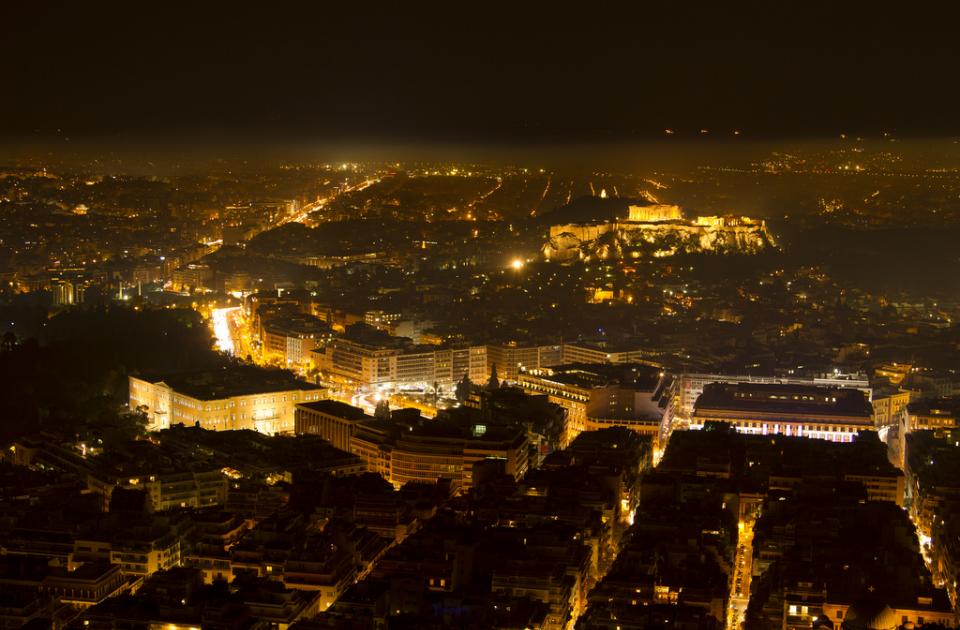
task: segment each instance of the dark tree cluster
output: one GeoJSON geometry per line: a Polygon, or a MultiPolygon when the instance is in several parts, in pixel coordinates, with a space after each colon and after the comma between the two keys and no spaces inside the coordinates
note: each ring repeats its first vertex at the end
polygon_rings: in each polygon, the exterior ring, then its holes
{"type": "Polygon", "coordinates": [[[0,396],[6,402],[4,415],[0,418],[0,440],[5,441],[39,431],[53,431],[81,436],[92,435],[105,439],[128,437],[140,430],[143,418],[136,410],[122,414],[122,404],[127,401],[128,374],[148,372],[173,372],[214,367],[228,360],[213,350],[209,333],[196,312],[184,310],[135,311],[123,308],[66,311],[45,323],[41,338],[18,339],[14,333],[4,337],[0,354],[0,396]]]}

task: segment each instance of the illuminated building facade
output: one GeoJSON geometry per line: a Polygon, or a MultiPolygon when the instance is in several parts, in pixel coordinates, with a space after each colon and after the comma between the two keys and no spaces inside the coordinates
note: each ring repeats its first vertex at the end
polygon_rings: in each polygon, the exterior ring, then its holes
{"type": "Polygon", "coordinates": [[[893,362],[881,364],[874,371],[877,377],[888,379],[892,385],[900,385],[911,372],[913,367],[911,364],[893,362]]]}
{"type": "Polygon", "coordinates": [[[774,384],[789,386],[817,386],[837,388],[852,388],[863,392],[869,401],[872,393],[868,379],[862,375],[830,374],[818,377],[768,376],[691,373],[682,373],[675,377],[666,393],[666,405],[663,420],[663,432],[668,433],[673,430],[687,428],[691,422],[695,404],[707,385],[714,383],[774,384]]]}
{"type": "Polygon", "coordinates": [[[872,402],[874,413],[874,422],[877,427],[885,427],[894,425],[898,423],[901,413],[907,406],[910,403],[913,392],[904,390],[899,390],[890,392],[875,393],[872,402]]]}
{"type": "Polygon", "coordinates": [[[529,393],[546,394],[550,401],[566,409],[567,417],[564,445],[569,443],[584,431],[592,431],[614,426],[621,426],[652,437],[656,446],[662,414],[655,397],[661,377],[656,368],[638,364],[587,364],[576,363],[521,372],[517,378],[518,385],[529,393]]]}
{"type": "Polygon", "coordinates": [[[649,360],[649,352],[633,347],[627,347],[600,345],[585,343],[565,343],[562,347],[562,359],[564,364],[579,363],[611,363],[615,364],[634,363],[654,366],[659,365],[649,360]]]}
{"type": "Polygon", "coordinates": [[[871,407],[864,394],[860,390],[796,385],[738,383],[734,384],[712,383],[707,385],[695,404],[690,428],[699,429],[709,422],[723,422],[731,424],[740,432],[751,434],[780,434],[842,442],[851,442],[860,430],[874,430],[871,407]]]}
{"type": "Polygon", "coordinates": [[[396,323],[401,319],[401,313],[389,313],[382,310],[367,311],[364,315],[364,323],[375,328],[392,333],[396,323]]]}
{"type": "Polygon", "coordinates": [[[450,479],[464,491],[472,487],[472,470],[475,463],[488,458],[505,460],[505,473],[519,479],[526,472],[528,464],[527,436],[521,432],[491,427],[483,429],[477,427],[472,435],[457,437],[432,434],[428,431],[416,432],[401,437],[394,445],[391,454],[391,482],[398,487],[408,482],[433,483],[440,479],[450,479]]]}
{"type": "Polygon", "coordinates": [[[434,483],[442,479],[450,480],[455,487],[466,490],[472,487],[473,465],[485,459],[503,460],[505,473],[519,480],[528,470],[528,441],[525,432],[507,427],[482,425],[460,426],[438,420],[412,428],[376,419],[358,424],[351,440],[351,452],[365,460],[370,471],[379,473],[398,488],[409,482],[434,483]]]}
{"type": "Polygon", "coordinates": [[[318,435],[337,448],[349,453],[352,436],[357,423],[372,419],[361,409],[335,400],[321,400],[296,404],[295,417],[295,433],[300,434],[309,434],[318,435]]]}
{"type": "Polygon", "coordinates": [[[501,345],[486,345],[486,374],[491,373],[493,366],[496,365],[498,376],[503,379],[515,380],[520,372],[525,369],[535,369],[547,366],[557,365],[563,362],[563,346],[559,345],[533,346],[521,346],[514,342],[501,345]]]}
{"type": "Polygon", "coordinates": [[[654,204],[650,205],[632,205],[628,207],[628,212],[629,220],[633,222],[652,222],[675,221],[683,220],[683,215],[679,206],[668,204],[654,204]]]}
{"type": "Polygon", "coordinates": [[[575,363],[598,364],[640,363],[650,365],[659,365],[649,360],[649,352],[633,347],[612,346],[582,342],[542,345],[523,346],[515,342],[511,342],[500,345],[487,345],[487,374],[491,373],[493,365],[497,366],[498,377],[512,381],[517,380],[521,372],[575,363]]]}
{"type": "Polygon", "coordinates": [[[71,282],[64,280],[59,280],[51,283],[51,291],[53,299],[53,303],[60,306],[71,305],[75,303],[75,295],[74,286],[71,282]]]}
{"type": "Polygon", "coordinates": [[[466,374],[475,383],[487,380],[495,365],[499,378],[515,382],[522,371],[545,368],[572,363],[640,363],[658,365],[649,360],[647,352],[634,348],[616,348],[580,343],[537,345],[524,345],[514,342],[464,347],[438,347],[434,345],[412,343],[409,338],[392,336],[384,331],[368,327],[363,329],[353,326],[344,335],[329,342],[326,347],[314,350],[315,365],[335,379],[362,387],[382,385],[386,387],[401,384],[431,384],[436,382],[445,387],[458,381],[466,374]]]}
{"type": "Polygon", "coordinates": [[[88,536],[77,536],[74,543],[77,556],[81,558],[98,559],[108,559],[111,564],[118,565],[123,575],[146,577],[160,571],[180,566],[182,559],[182,551],[181,538],[178,534],[179,523],[159,517],[152,527],[131,528],[127,530],[94,532],[88,536]]]}
{"type": "Polygon", "coordinates": [[[897,417],[893,419],[894,425],[888,435],[887,441],[893,457],[900,462],[901,468],[906,468],[908,450],[907,446],[910,433],[918,431],[931,431],[938,434],[957,429],[960,425],[960,399],[954,398],[919,399],[909,403],[903,407],[897,417]]]}
{"type": "Polygon", "coordinates": [[[42,586],[44,591],[60,597],[62,603],[81,609],[86,609],[108,598],[127,592],[131,589],[131,584],[121,571],[119,565],[102,561],[84,563],[79,567],[69,571],[66,567],[59,567],[43,579],[42,586]]]}
{"type": "Polygon", "coordinates": [[[190,263],[172,272],[171,280],[173,289],[179,291],[199,290],[211,288],[214,276],[213,269],[208,265],[200,263],[190,263]]]}
{"type": "Polygon", "coordinates": [[[196,471],[170,472],[153,475],[141,475],[120,481],[117,485],[126,488],[144,490],[154,511],[159,511],[182,508],[199,508],[226,503],[228,488],[227,478],[218,470],[196,471]]]}
{"type": "Polygon", "coordinates": [[[264,318],[261,325],[261,335],[265,357],[279,359],[285,366],[309,366],[313,359],[313,350],[326,344],[334,337],[329,326],[321,320],[309,315],[299,314],[287,316],[264,318]]]}
{"type": "Polygon", "coordinates": [[[391,423],[378,420],[370,420],[355,427],[354,432],[350,440],[350,453],[359,457],[365,462],[368,471],[377,473],[387,480],[391,480],[392,445],[396,438],[400,429],[391,423]]]}
{"type": "Polygon", "coordinates": [[[901,425],[905,433],[913,431],[928,430],[934,431],[957,428],[960,417],[960,399],[954,398],[931,399],[919,400],[905,405],[904,411],[901,415],[901,425]]]}
{"type": "Polygon", "coordinates": [[[266,433],[288,433],[294,430],[294,411],[297,403],[321,400],[323,391],[320,387],[294,378],[287,372],[264,370],[250,366],[241,366],[220,370],[180,375],[154,380],[145,379],[133,376],[129,376],[129,404],[131,409],[143,406],[148,414],[148,426],[150,430],[160,430],[176,424],[195,425],[211,430],[231,430],[248,429],[266,433]]]}
{"type": "MultiPolygon", "coordinates": [[[[878,611],[868,608],[868,615],[864,616],[857,603],[852,604],[827,601],[821,607],[824,617],[843,629],[867,627],[872,628],[908,628],[921,627],[927,624],[941,625],[948,627],[954,625],[955,618],[942,593],[932,593],[926,596],[917,597],[914,602],[892,606],[887,605],[878,611]],[[868,626],[860,620],[865,618],[871,624],[868,626]]],[[[797,606],[791,606],[794,610],[797,606]]]]}
{"type": "Polygon", "coordinates": [[[391,387],[405,385],[418,385],[431,386],[436,383],[443,387],[450,387],[467,373],[474,382],[485,380],[487,373],[487,355],[485,346],[454,348],[440,348],[428,345],[415,345],[407,338],[395,337],[371,327],[354,325],[344,335],[313,351],[317,367],[334,380],[360,387],[391,387]]]}

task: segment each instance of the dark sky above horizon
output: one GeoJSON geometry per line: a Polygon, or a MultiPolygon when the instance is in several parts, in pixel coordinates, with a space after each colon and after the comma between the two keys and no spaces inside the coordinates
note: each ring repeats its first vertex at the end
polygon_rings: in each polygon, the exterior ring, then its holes
{"type": "Polygon", "coordinates": [[[0,10],[0,138],[24,139],[63,136],[94,138],[208,135],[326,139],[395,139],[418,142],[521,142],[614,141],[662,137],[666,127],[691,137],[704,127],[720,137],[741,129],[744,137],[820,137],[840,134],[960,135],[960,45],[951,4],[902,3],[895,12],[884,3],[620,3],[588,2],[573,10],[556,3],[527,3],[517,2],[378,3],[270,2],[258,7],[199,2],[7,3],[0,10]]]}

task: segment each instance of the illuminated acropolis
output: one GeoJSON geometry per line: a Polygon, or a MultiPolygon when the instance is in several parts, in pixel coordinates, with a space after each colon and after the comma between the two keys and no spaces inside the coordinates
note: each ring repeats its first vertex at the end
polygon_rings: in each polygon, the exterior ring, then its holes
{"type": "Polygon", "coordinates": [[[679,205],[653,203],[648,205],[629,205],[626,217],[588,222],[555,224],[550,227],[549,239],[542,249],[545,258],[552,261],[567,262],[629,257],[636,258],[649,256],[660,257],[681,253],[715,252],[720,253],[755,253],[777,245],[764,220],[734,215],[685,217],[679,205]]]}

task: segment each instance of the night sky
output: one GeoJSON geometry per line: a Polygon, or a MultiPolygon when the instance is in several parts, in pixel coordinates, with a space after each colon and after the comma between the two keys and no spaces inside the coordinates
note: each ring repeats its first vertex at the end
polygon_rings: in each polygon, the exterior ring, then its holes
{"type": "Polygon", "coordinates": [[[560,8],[560,3],[452,3],[378,6],[369,2],[265,3],[266,8],[180,3],[5,3],[0,12],[0,137],[11,139],[65,135],[96,137],[209,134],[343,139],[376,138],[419,141],[488,142],[618,141],[663,136],[665,127],[693,137],[701,127],[720,137],[741,129],[744,137],[823,137],[846,133],[953,134],[960,132],[960,42],[955,11],[910,2],[895,12],[876,3],[844,4],[842,11],[830,3],[701,3],[584,3],[576,10],[560,8]]]}

